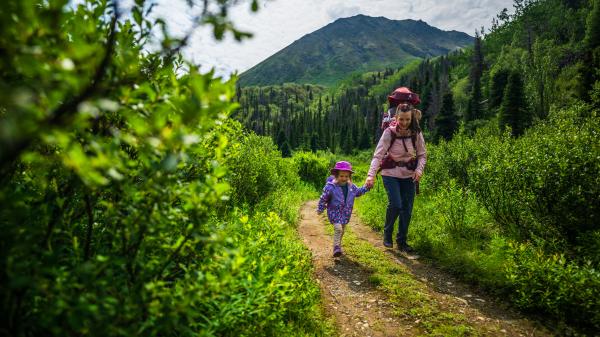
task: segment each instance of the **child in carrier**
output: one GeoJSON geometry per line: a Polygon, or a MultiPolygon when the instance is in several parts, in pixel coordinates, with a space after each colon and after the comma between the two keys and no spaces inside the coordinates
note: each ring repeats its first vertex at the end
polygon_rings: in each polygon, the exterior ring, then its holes
{"type": "Polygon", "coordinates": [[[331,173],[334,179],[328,179],[319,201],[317,213],[320,214],[327,208],[328,219],[334,227],[334,237],[333,256],[338,257],[343,254],[341,243],[345,228],[351,217],[355,198],[363,195],[369,190],[365,187],[358,187],[352,183],[351,177],[353,173],[351,163],[344,161],[340,161],[335,164],[334,168],[331,169],[331,173]]]}
{"type": "Polygon", "coordinates": [[[408,108],[413,109],[417,121],[420,121],[422,115],[421,111],[413,107],[420,103],[419,95],[414,93],[409,89],[405,87],[400,87],[395,90],[392,94],[388,96],[388,100],[389,106],[388,111],[383,114],[381,126],[381,131],[385,130],[390,126],[394,126],[396,122],[395,119],[395,115],[399,105],[405,106],[408,108]]]}

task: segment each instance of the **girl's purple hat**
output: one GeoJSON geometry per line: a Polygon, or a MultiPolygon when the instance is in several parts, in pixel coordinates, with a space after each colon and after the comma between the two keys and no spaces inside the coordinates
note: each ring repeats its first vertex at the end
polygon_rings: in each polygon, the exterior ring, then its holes
{"type": "Polygon", "coordinates": [[[352,171],[352,166],[349,162],[345,161],[340,161],[335,164],[334,168],[331,169],[331,174],[335,174],[338,171],[348,171],[352,173],[354,173],[353,169],[352,171]]]}

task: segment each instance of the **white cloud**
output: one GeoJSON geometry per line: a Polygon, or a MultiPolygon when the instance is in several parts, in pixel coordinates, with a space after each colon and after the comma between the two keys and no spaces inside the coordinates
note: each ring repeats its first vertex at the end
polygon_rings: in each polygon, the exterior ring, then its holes
{"type": "MultiPolygon", "coordinates": [[[[216,42],[209,29],[205,27],[199,29],[194,35],[190,45],[185,51],[187,57],[207,70],[214,67],[219,75],[226,75],[234,71],[243,72],[305,35],[318,29],[339,18],[362,14],[373,16],[382,16],[392,19],[420,19],[443,30],[457,30],[472,34],[482,26],[490,27],[492,18],[504,8],[512,8],[513,0],[448,0],[444,1],[426,0],[418,1],[412,0],[263,0],[259,13],[251,13],[249,1],[243,1],[230,10],[230,16],[239,29],[255,33],[253,38],[239,43],[229,36],[224,41],[216,42]]],[[[182,34],[190,27],[190,13],[183,0],[176,1],[160,0],[157,10],[158,15],[164,17],[174,32],[182,34]]]]}
{"type": "Polygon", "coordinates": [[[344,5],[340,6],[338,6],[332,7],[327,9],[327,13],[330,19],[334,21],[335,20],[339,18],[351,17],[352,16],[359,14],[361,14],[361,8],[357,6],[350,6],[348,7],[344,5]]]}

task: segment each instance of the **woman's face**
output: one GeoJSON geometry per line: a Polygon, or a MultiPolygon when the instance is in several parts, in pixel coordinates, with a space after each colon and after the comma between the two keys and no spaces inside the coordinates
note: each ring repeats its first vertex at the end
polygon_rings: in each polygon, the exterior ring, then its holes
{"type": "Polygon", "coordinates": [[[401,129],[408,129],[411,123],[411,113],[410,111],[404,112],[398,111],[397,116],[397,121],[401,129]]]}

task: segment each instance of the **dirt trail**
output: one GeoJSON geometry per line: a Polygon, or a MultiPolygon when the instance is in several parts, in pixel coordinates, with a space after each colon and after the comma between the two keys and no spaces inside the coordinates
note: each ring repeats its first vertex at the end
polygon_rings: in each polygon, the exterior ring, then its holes
{"type": "MultiPolygon", "coordinates": [[[[424,333],[410,317],[394,313],[395,305],[388,301],[385,293],[369,282],[369,271],[350,257],[344,256],[338,259],[332,258],[332,237],[327,233],[325,221],[315,213],[317,201],[309,201],[302,206],[299,232],[305,244],[312,252],[316,276],[321,287],[327,313],[334,317],[341,336],[415,336],[424,333]]],[[[476,328],[479,335],[490,336],[551,336],[547,329],[534,322],[519,316],[505,305],[476,291],[473,287],[460,282],[453,277],[429,264],[420,262],[418,256],[408,256],[383,247],[380,235],[358,221],[355,214],[347,228],[355,233],[358,238],[371,244],[377,249],[382,250],[389,259],[408,268],[413,277],[426,285],[427,292],[447,313],[459,313],[466,317],[470,325],[476,328]]]]}

